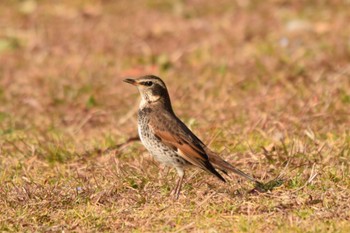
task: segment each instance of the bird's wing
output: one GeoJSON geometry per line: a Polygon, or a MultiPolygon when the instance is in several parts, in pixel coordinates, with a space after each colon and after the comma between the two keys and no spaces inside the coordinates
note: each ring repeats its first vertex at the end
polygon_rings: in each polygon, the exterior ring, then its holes
{"type": "Polygon", "coordinates": [[[208,156],[205,151],[201,145],[202,143],[182,122],[178,122],[177,119],[161,118],[156,117],[149,122],[149,126],[152,130],[157,138],[163,142],[166,145],[172,148],[177,151],[177,154],[190,163],[202,169],[212,173],[220,179],[224,181],[224,179],[215,169],[210,162],[208,156]],[[180,126],[175,128],[169,126],[174,124],[180,126]],[[167,122],[168,124],[164,123],[165,119],[173,122],[167,122]]]}
{"type": "Polygon", "coordinates": [[[185,159],[194,165],[200,166],[201,167],[203,163],[208,160],[208,156],[206,154],[203,150],[203,149],[189,142],[184,136],[184,135],[175,134],[171,133],[173,132],[165,131],[155,128],[154,132],[157,138],[160,139],[163,143],[176,150],[180,156],[184,157],[184,159],[185,159]]]}

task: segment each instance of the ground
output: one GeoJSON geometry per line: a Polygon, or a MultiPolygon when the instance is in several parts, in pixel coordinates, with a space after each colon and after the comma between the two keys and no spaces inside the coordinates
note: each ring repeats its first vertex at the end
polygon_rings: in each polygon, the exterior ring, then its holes
{"type": "Polygon", "coordinates": [[[253,0],[221,1],[190,1],[150,0],[145,1],[9,0],[0,3],[0,230],[15,232],[211,232],[350,232],[350,130],[350,20],[349,1],[257,1],[253,0]],[[139,97],[136,88],[122,82],[125,77],[136,77],[145,74],[154,74],[162,77],[168,87],[175,112],[199,137],[226,160],[265,183],[281,178],[281,185],[263,193],[252,191],[254,185],[230,173],[226,185],[205,172],[194,169],[188,170],[185,183],[179,200],[173,201],[171,193],[177,179],[175,170],[159,166],[148,154],[138,141],[122,144],[137,134],[137,112],[139,97]],[[111,147],[115,150],[103,151],[111,147]]]}

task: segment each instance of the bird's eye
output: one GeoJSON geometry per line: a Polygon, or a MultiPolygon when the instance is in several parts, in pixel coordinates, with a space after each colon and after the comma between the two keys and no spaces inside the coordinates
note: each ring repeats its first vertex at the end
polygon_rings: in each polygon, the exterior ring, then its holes
{"type": "Polygon", "coordinates": [[[148,81],[141,83],[146,86],[152,86],[153,84],[153,82],[151,81],[148,81]]]}

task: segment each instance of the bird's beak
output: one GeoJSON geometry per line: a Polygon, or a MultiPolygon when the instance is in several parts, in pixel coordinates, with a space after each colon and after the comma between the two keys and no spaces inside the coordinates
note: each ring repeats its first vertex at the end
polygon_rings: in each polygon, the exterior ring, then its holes
{"type": "Polygon", "coordinates": [[[135,86],[139,84],[138,83],[136,80],[132,79],[124,79],[126,80],[122,80],[125,82],[131,84],[135,86]]]}

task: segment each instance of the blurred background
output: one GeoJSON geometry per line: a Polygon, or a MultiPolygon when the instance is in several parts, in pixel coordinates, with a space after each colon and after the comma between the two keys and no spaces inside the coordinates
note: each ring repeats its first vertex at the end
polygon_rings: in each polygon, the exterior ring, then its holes
{"type": "MultiPolygon", "coordinates": [[[[329,195],[329,201],[317,210],[288,215],[285,221],[292,223],[315,211],[320,219],[349,219],[349,213],[346,209],[347,201],[333,202],[341,199],[342,192],[348,196],[349,182],[336,185],[349,174],[350,82],[350,0],[304,0],[295,1],[275,0],[265,1],[253,0],[187,1],[153,0],[137,1],[117,0],[84,1],[80,0],[1,0],[0,5],[0,106],[1,180],[4,188],[0,190],[4,213],[19,223],[4,222],[20,231],[33,224],[52,226],[60,219],[70,226],[76,220],[84,233],[96,219],[81,220],[78,215],[66,219],[65,204],[60,200],[68,200],[78,213],[86,202],[120,206],[121,212],[95,208],[84,211],[100,216],[101,225],[95,225],[97,230],[133,229],[132,221],[139,221],[143,230],[163,230],[142,217],[157,212],[155,207],[149,204],[149,212],[128,212],[135,200],[141,207],[160,188],[164,188],[158,200],[164,202],[171,187],[170,178],[159,179],[157,167],[143,156],[144,148],[138,145],[132,146],[117,156],[84,156],[85,151],[95,148],[102,149],[121,143],[137,133],[136,124],[139,95],[136,89],[122,82],[124,78],[152,74],[160,76],[167,84],[175,111],[198,135],[215,150],[223,152],[228,160],[240,165],[241,170],[250,171],[257,177],[267,180],[277,176],[288,160],[294,158],[288,165],[293,168],[289,176],[291,180],[283,191],[302,187],[308,178],[313,163],[323,168],[319,183],[306,193],[311,196],[329,195]],[[37,200],[50,200],[58,207],[42,217],[46,204],[37,200]],[[83,192],[82,201],[77,205],[75,188],[67,191],[66,187],[79,187],[83,192]],[[333,206],[337,214],[331,215],[328,202],[333,206]],[[333,193],[323,194],[325,186],[332,189],[333,193]],[[33,216],[29,222],[22,216],[33,216]],[[103,216],[114,216],[111,226],[110,218],[103,216]],[[151,178],[151,185],[145,186],[151,178]],[[24,190],[30,190],[31,197],[24,190]]],[[[244,219],[252,213],[263,215],[260,224],[267,222],[266,213],[279,216],[279,210],[264,211],[265,204],[251,199],[251,207],[232,210],[234,214],[242,214],[244,219]]],[[[187,185],[184,192],[199,200],[208,189],[197,183],[205,176],[200,175],[197,181],[192,179],[196,191],[187,185]]],[[[302,209],[303,201],[284,199],[281,203],[292,203],[288,208],[302,209]]],[[[211,198],[213,205],[221,205],[222,193],[211,198]]],[[[203,213],[200,208],[193,208],[189,218],[203,213]]],[[[216,218],[221,210],[208,213],[216,218]]],[[[159,217],[157,224],[168,222],[159,217]]],[[[270,218],[273,223],[279,222],[278,218],[270,218]]],[[[171,220],[171,227],[180,221],[171,220]]],[[[186,225],[190,221],[183,215],[186,225]]],[[[33,230],[48,230],[34,227],[33,230]]]]}
{"type": "Polygon", "coordinates": [[[27,129],[32,127],[41,129],[79,127],[87,113],[92,115],[84,129],[88,132],[91,125],[99,131],[129,133],[124,126],[127,117],[135,117],[126,114],[137,105],[137,92],[120,81],[126,77],[135,77],[150,73],[161,76],[169,86],[175,107],[183,117],[201,118],[200,123],[219,120],[221,124],[231,124],[230,120],[241,121],[243,128],[259,121],[260,117],[281,121],[299,127],[315,126],[319,131],[337,129],[343,130],[350,101],[349,90],[349,64],[350,52],[349,1],[258,1],[250,0],[228,1],[159,1],[155,0],[139,1],[60,1],[13,0],[0,2],[0,46],[1,122],[3,130],[27,129]],[[334,122],[323,123],[329,117],[335,117],[334,122]]]}

